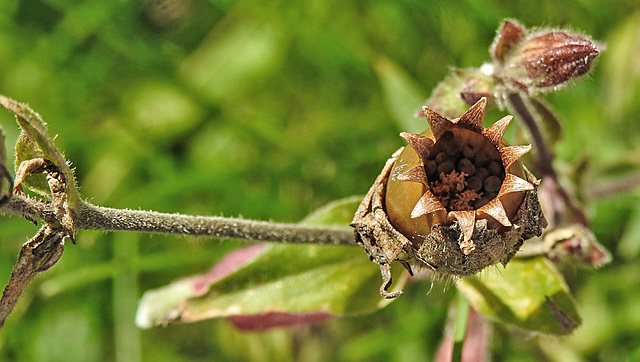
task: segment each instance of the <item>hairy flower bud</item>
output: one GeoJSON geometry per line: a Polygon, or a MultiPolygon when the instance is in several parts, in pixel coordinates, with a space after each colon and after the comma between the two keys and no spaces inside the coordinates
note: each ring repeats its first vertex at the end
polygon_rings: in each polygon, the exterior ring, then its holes
{"type": "Polygon", "coordinates": [[[597,46],[588,38],[563,32],[556,31],[530,37],[513,60],[515,66],[523,66],[527,71],[527,76],[533,86],[542,88],[560,85],[572,79],[585,74],[589,71],[592,62],[599,53],[597,46]]]}
{"type": "Polygon", "coordinates": [[[585,74],[590,70],[592,62],[597,56],[602,48],[588,37],[562,30],[543,30],[527,33],[524,27],[512,21],[505,21],[497,34],[491,49],[491,54],[501,68],[503,76],[510,82],[522,88],[529,89],[541,89],[560,86],[575,78],[585,74]]]}
{"type": "Polygon", "coordinates": [[[487,99],[483,97],[459,118],[449,119],[426,107],[422,111],[432,128],[421,134],[401,133],[409,145],[395,153],[388,162],[357,211],[352,225],[356,230],[356,237],[374,261],[380,265],[384,281],[380,294],[389,298],[399,294],[386,292],[391,282],[389,263],[398,259],[407,269],[427,267],[445,276],[460,276],[471,275],[496,262],[508,263],[525,239],[540,234],[545,224],[537,197],[537,180],[518,162],[519,158],[530,150],[531,146],[504,146],[503,135],[511,120],[511,116],[504,117],[487,129],[482,125],[487,99]]]}

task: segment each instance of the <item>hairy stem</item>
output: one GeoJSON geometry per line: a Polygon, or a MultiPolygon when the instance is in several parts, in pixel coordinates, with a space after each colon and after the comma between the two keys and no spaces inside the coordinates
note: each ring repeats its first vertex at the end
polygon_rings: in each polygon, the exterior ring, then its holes
{"type": "Polygon", "coordinates": [[[640,173],[633,173],[635,174],[628,175],[617,180],[599,184],[592,189],[590,193],[594,198],[602,198],[618,194],[636,188],[640,183],[640,173]]]}
{"type": "MultiPolygon", "coordinates": [[[[83,202],[73,212],[74,226],[80,230],[127,231],[179,235],[200,236],[259,241],[343,245],[356,246],[353,230],[345,227],[324,227],[299,224],[278,223],[234,218],[197,216],[162,213],[150,211],[106,208],[83,202]]],[[[49,223],[58,224],[53,206],[45,202],[18,194],[13,196],[5,206],[1,207],[0,211],[22,215],[34,219],[41,219],[49,223]]]]}
{"type": "Polygon", "coordinates": [[[536,151],[537,159],[536,165],[541,174],[541,178],[550,177],[557,180],[557,175],[553,166],[553,156],[546,142],[543,134],[533,116],[519,93],[510,93],[508,97],[509,102],[515,111],[520,117],[530,132],[533,144],[536,151]]]}
{"type": "Polygon", "coordinates": [[[537,158],[536,163],[536,169],[540,172],[543,184],[541,193],[547,194],[547,196],[541,195],[541,198],[545,197],[547,201],[547,210],[545,214],[550,226],[559,225],[566,221],[570,222],[574,222],[584,225],[588,224],[587,218],[583,211],[575,204],[572,198],[560,184],[558,175],[553,165],[553,155],[537,122],[529,108],[533,106],[527,97],[523,98],[519,93],[512,93],[508,95],[508,100],[511,106],[523,121],[530,132],[537,158]]]}

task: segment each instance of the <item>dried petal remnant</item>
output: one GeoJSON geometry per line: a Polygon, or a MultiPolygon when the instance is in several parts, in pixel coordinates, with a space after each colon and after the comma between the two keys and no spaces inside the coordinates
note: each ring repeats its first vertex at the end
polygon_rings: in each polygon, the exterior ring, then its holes
{"type": "MultiPolygon", "coordinates": [[[[361,205],[352,224],[356,230],[356,236],[373,260],[381,265],[386,287],[390,282],[390,275],[386,274],[389,264],[402,254],[405,267],[427,267],[447,275],[459,276],[472,274],[496,262],[506,263],[514,255],[524,240],[540,233],[545,223],[539,205],[536,191],[538,182],[518,163],[518,159],[530,150],[530,146],[502,147],[502,136],[511,119],[508,115],[487,129],[482,126],[487,100],[483,97],[459,118],[449,119],[426,107],[422,110],[432,129],[420,135],[405,133],[400,135],[410,144],[393,156],[361,205]],[[377,213],[373,223],[364,221],[373,213],[377,213]]],[[[391,297],[384,288],[380,292],[387,297],[391,297]]]]}
{"type": "Polygon", "coordinates": [[[525,29],[517,23],[511,20],[506,20],[501,26],[491,47],[491,53],[494,59],[501,62],[505,57],[521,40],[525,35],[525,29]]]}

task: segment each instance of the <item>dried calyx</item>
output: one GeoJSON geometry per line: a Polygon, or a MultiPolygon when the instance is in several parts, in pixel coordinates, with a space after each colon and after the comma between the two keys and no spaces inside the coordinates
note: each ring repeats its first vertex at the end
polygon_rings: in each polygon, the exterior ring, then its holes
{"type": "Polygon", "coordinates": [[[432,128],[421,134],[401,133],[409,145],[392,156],[360,206],[352,224],[356,230],[356,237],[370,256],[382,268],[384,283],[380,293],[386,297],[395,297],[398,292],[387,292],[390,282],[389,263],[398,259],[409,271],[413,267],[428,267],[444,276],[461,276],[473,274],[496,262],[508,263],[525,239],[540,234],[545,223],[540,208],[536,191],[538,182],[517,160],[530,150],[531,146],[503,146],[503,135],[512,118],[507,115],[487,129],[482,125],[487,100],[483,97],[458,119],[448,119],[426,107],[422,110],[432,128]]]}

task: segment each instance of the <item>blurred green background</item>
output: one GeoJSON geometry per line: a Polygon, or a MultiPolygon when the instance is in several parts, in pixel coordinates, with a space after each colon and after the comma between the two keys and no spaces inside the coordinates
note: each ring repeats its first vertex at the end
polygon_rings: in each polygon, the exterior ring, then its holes
{"type": "MultiPolygon", "coordinates": [[[[427,123],[411,117],[452,67],[477,67],[489,58],[488,48],[503,17],[516,18],[526,26],[557,26],[581,31],[608,45],[591,76],[547,97],[564,122],[566,134],[556,149],[559,167],[569,169],[575,160],[589,155],[590,166],[585,183],[585,206],[598,239],[614,253],[614,261],[598,272],[572,268],[567,274],[585,322],[573,336],[557,339],[525,336],[504,326],[495,326],[491,347],[494,360],[623,361],[640,357],[640,191],[637,187],[614,196],[592,198],[589,189],[640,170],[640,8],[636,0],[605,2],[598,0],[546,1],[276,1],[187,0],[123,1],[0,0],[0,93],[30,105],[46,119],[57,143],[76,168],[82,193],[93,203],[111,207],[295,221],[331,200],[366,192],[389,155],[403,144],[399,131],[421,131],[427,123]]],[[[437,282],[429,294],[430,281],[412,283],[401,298],[375,314],[338,319],[296,331],[278,330],[262,333],[239,333],[225,319],[140,331],[134,326],[135,305],[143,292],[184,276],[203,271],[240,243],[213,240],[80,231],[77,246],[68,245],[59,264],[35,280],[0,333],[0,360],[33,361],[69,361],[294,360],[311,361],[344,360],[427,361],[433,358],[445,327],[453,288],[437,282]]],[[[0,282],[7,282],[21,244],[38,230],[32,223],[15,217],[0,217],[0,282]]],[[[8,112],[2,112],[0,118],[10,150],[19,130],[8,112]]],[[[490,121],[505,114],[494,109],[486,118],[490,121]]]]}

